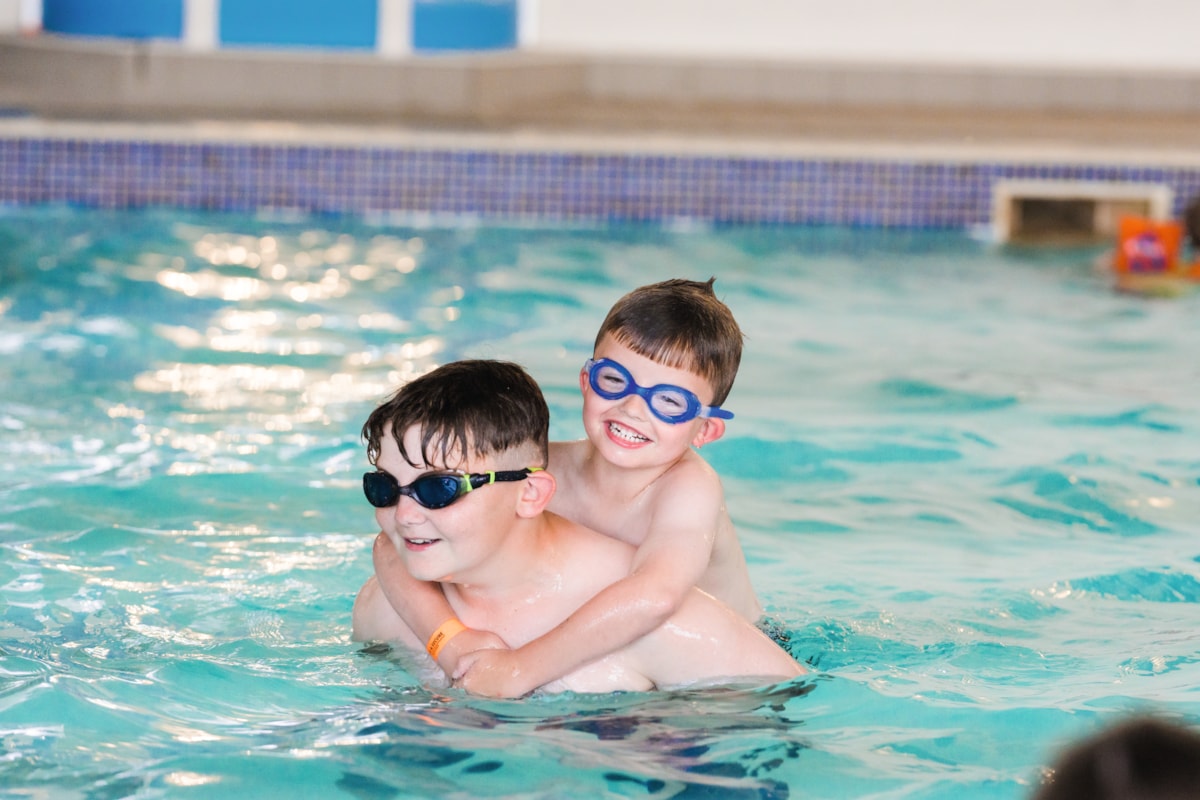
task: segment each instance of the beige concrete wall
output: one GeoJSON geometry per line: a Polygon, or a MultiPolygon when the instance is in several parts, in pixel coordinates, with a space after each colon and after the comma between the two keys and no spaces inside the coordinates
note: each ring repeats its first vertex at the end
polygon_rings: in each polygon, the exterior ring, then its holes
{"type": "Polygon", "coordinates": [[[9,106],[23,107],[35,113],[59,116],[125,117],[129,116],[298,117],[330,121],[437,121],[483,123],[526,106],[579,95],[582,80],[577,66],[554,59],[529,60],[509,55],[393,60],[370,55],[293,50],[193,52],[175,44],[69,39],[44,36],[0,38],[0,95],[9,106]]]}
{"type": "Polygon", "coordinates": [[[1060,115],[1108,114],[1107,125],[1131,114],[1200,117],[1200,72],[1032,67],[996,69],[944,65],[857,63],[756,59],[704,59],[693,57],[573,55],[527,52],[385,58],[379,55],[297,50],[192,50],[178,43],[0,35],[0,104],[52,116],[143,117],[303,118],[332,122],[372,122],[469,127],[575,124],[588,127],[656,125],[692,130],[796,129],[836,110],[882,109],[911,117],[947,111],[972,116],[1025,114],[1060,115]]]}

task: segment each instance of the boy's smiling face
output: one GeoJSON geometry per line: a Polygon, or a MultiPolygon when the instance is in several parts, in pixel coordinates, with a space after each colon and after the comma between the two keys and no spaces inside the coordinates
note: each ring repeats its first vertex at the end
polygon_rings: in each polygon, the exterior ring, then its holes
{"type": "MultiPolygon", "coordinates": [[[[466,580],[500,548],[513,522],[516,493],[522,482],[501,482],[471,492],[445,507],[438,509],[425,509],[411,497],[401,496],[394,506],[374,509],[377,523],[393,544],[406,568],[415,579],[426,581],[451,581],[466,580]]],[[[418,463],[415,467],[405,459],[393,434],[388,431],[382,438],[376,468],[389,474],[403,487],[429,471],[475,472],[505,468],[494,464],[475,463],[475,459],[461,463],[435,465],[418,463]]],[[[406,431],[403,438],[406,452],[416,460],[421,461],[421,430],[415,426],[406,431]]]]}
{"type": "MultiPolygon", "coordinates": [[[[592,391],[586,370],[580,373],[580,383],[584,398],[583,423],[588,438],[606,460],[619,467],[645,467],[670,464],[685,454],[688,449],[719,437],[724,431],[724,421],[700,417],[678,424],[666,423],[653,414],[643,398],[633,393],[611,401],[592,391]]],[[[594,359],[609,359],[623,365],[640,387],[651,387],[661,384],[671,384],[691,391],[705,404],[711,404],[714,390],[707,380],[688,370],[664,365],[639,354],[610,335],[605,335],[593,354],[594,359]]]]}

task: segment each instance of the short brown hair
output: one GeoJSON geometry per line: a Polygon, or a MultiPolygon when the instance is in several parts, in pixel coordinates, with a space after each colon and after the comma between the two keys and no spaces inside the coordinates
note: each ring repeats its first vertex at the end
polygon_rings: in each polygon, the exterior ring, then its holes
{"type": "Polygon", "coordinates": [[[376,464],[384,436],[389,433],[396,439],[402,456],[415,467],[419,462],[404,449],[403,434],[414,425],[420,426],[422,434],[420,457],[425,464],[449,464],[455,455],[463,460],[490,455],[528,444],[534,445],[540,455],[541,464],[525,466],[546,466],[548,459],[549,411],[540,387],[522,367],[510,362],[487,360],[463,360],[446,364],[407,383],[371,412],[362,430],[370,463],[376,464]]]}
{"type": "Polygon", "coordinates": [[[1079,798],[1098,800],[1193,800],[1200,785],[1200,734],[1182,724],[1152,717],[1140,717],[1127,720],[1077,743],[1058,758],[1052,779],[1035,793],[1034,800],[1072,800],[1079,798]]]}
{"type": "Polygon", "coordinates": [[[744,336],[729,308],[717,298],[713,289],[715,277],[705,282],[682,279],[673,279],[641,287],[630,292],[616,302],[601,325],[595,341],[597,348],[605,336],[611,334],[615,340],[644,356],[664,365],[688,370],[707,380],[713,387],[712,405],[719,405],[725,401],[733,385],[740,363],[744,336]]]}

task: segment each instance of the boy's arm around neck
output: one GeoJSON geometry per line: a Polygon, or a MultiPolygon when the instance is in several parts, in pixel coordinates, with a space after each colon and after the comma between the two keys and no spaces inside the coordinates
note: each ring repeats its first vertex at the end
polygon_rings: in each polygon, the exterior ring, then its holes
{"type": "Polygon", "coordinates": [[[489,696],[512,697],[524,695],[543,685],[566,676],[583,665],[621,649],[661,626],[677,609],[706,570],[712,553],[713,539],[723,508],[723,498],[718,486],[717,493],[660,487],[659,505],[648,522],[648,534],[636,552],[630,574],[604,588],[552,630],[516,649],[502,652],[477,652],[463,660],[466,670],[456,685],[472,692],[489,696]]]}
{"type": "MultiPolygon", "coordinates": [[[[438,584],[417,580],[410,575],[390,539],[382,531],[375,539],[372,556],[379,587],[396,613],[424,644],[442,624],[456,615],[438,584]]],[[[436,659],[438,664],[448,676],[453,676],[461,656],[476,649],[505,648],[505,644],[494,633],[466,629],[445,642],[436,659]]]]}

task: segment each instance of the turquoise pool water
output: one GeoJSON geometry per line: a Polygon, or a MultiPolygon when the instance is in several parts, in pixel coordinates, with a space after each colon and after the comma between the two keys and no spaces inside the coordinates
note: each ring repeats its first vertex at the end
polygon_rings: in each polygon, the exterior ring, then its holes
{"type": "Polygon", "coordinates": [[[485,227],[434,220],[362,220],[8,208],[0,225],[0,798],[487,797],[1025,798],[1058,746],[1139,709],[1200,723],[1200,545],[1195,534],[1200,511],[1200,294],[1162,302],[1117,295],[1091,266],[1095,251],[1006,251],[957,233],[795,229],[485,227]],[[727,405],[738,414],[726,438],[703,451],[722,474],[762,598],[790,633],[793,654],[815,666],[812,679],[766,689],[487,701],[421,687],[397,661],[348,641],[351,598],[369,572],[373,517],[357,486],[365,461],[357,433],[368,410],[406,376],[460,356],[506,357],[524,363],[548,391],[556,437],[580,436],[576,375],[607,306],[631,287],[670,276],[712,276],[749,336],[742,372],[727,405]]]}

